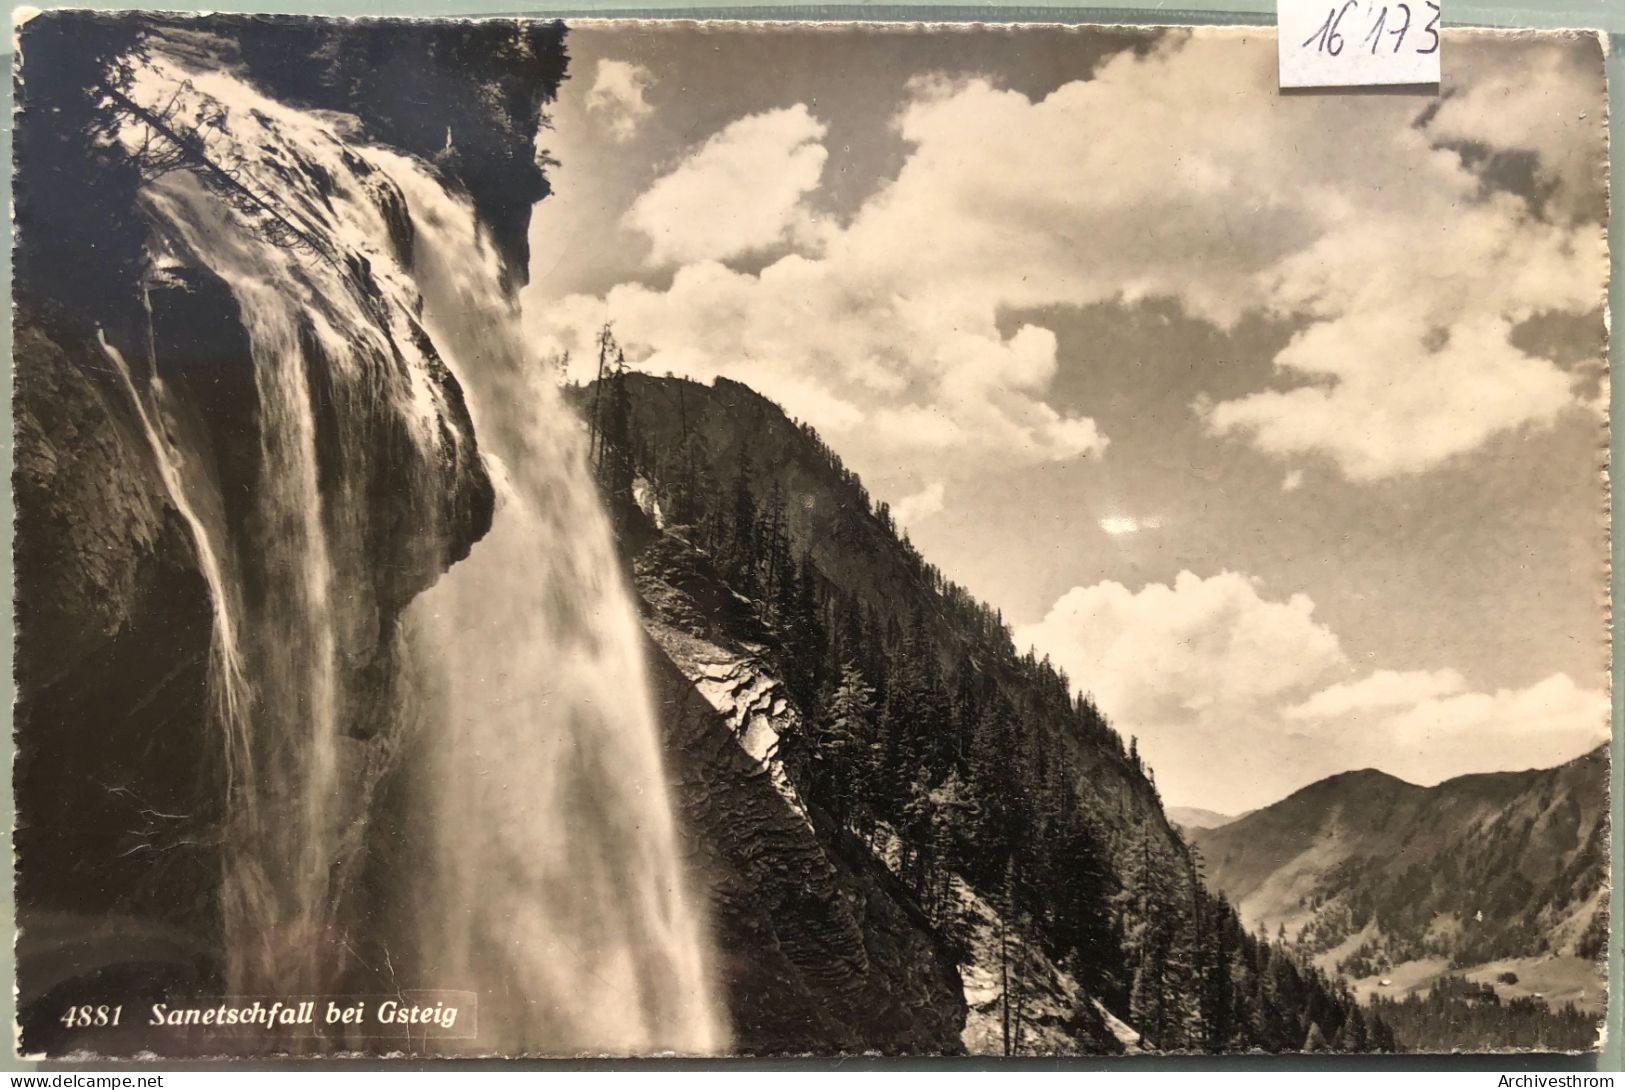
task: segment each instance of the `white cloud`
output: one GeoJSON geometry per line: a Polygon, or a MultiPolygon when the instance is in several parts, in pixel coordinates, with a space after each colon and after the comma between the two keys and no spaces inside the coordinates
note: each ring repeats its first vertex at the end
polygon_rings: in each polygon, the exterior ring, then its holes
{"type": "Polygon", "coordinates": [[[1509,67],[1508,43],[1489,34],[1461,38],[1455,87],[1436,107],[1374,148],[1361,143],[1357,149],[1384,176],[1394,167],[1416,169],[1421,186],[1382,176],[1373,187],[1357,172],[1349,183],[1317,197],[1327,211],[1319,238],[1255,278],[1275,310],[1314,318],[1276,358],[1277,368],[1299,385],[1203,407],[1215,433],[1245,435],[1265,451],[1280,454],[1317,452],[1330,456],[1350,480],[1365,481],[1426,471],[1504,431],[1549,424],[1566,409],[1583,405],[1571,376],[1549,360],[1529,355],[1511,343],[1515,325],[1542,312],[1585,313],[1602,305],[1607,251],[1602,224],[1542,215],[1536,204],[1576,215],[1588,208],[1597,216],[1604,122],[1584,116],[1602,106],[1600,51],[1591,54],[1525,40],[1509,67]],[[1532,202],[1497,187],[1491,176],[1494,152],[1533,152],[1535,182],[1544,199],[1532,202]]]}
{"type": "Polygon", "coordinates": [[[1283,479],[1281,487],[1283,492],[1293,492],[1301,488],[1304,482],[1304,472],[1299,469],[1293,469],[1288,471],[1283,479]]]}
{"type": "Polygon", "coordinates": [[[1139,752],[1154,772],[1165,799],[1234,813],[1274,801],[1308,780],[1282,728],[1277,709],[1297,701],[1347,660],[1336,634],[1315,617],[1315,604],[1306,595],[1270,596],[1256,579],[1230,571],[1203,578],[1185,570],[1170,584],[1150,584],[1135,592],[1115,581],[1074,588],[1058,599],[1041,622],[1016,628],[1017,646],[1031,644],[1066,670],[1076,685],[1091,692],[1122,734],[1139,738],[1139,752]]]}
{"type": "Polygon", "coordinates": [[[1528,355],[1511,344],[1514,324],[1543,311],[1586,311],[1600,302],[1601,234],[1580,235],[1532,222],[1518,199],[1502,193],[1483,204],[1432,210],[1432,221],[1393,216],[1385,226],[1354,222],[1340,226],[1272,270],[1277,306],[1320,319],[1298,333],[1276,359],[1276,367],[1309,384],[1282,391],[1264,391],[1207,408],[1207,422],[1218,434],[1245,433],[1265,451],[1286,455],[1315,451],[1331,456],[1350,480],[1365,481],[1422,471],[1475,448],[1492,435],[1524,426],[1548,424],[1566,409],[1580,404],[1572,377],[1550,360],[1528,355]],[[1435,224],[1447,224],[1446,245],[1434,247],[1423,241],[1440,230],[1435,224]]]}
{"type": "Polygon", "coordinates": [[[623,143],[634,136],[643,118],[653,110],[645,98],[645,91],[655,82],[649,70],[638,64],[601,58],[596,65],[594,82],[585,99],[587,111],[600,117],[615,140],[623,143]]]}
{"type": "Polygon", "coordinates": [[[1416,783],[1431,784],[1464,773],[1513,768],[1548,767],[1567,761],[1608,739],[1610,707],[1605,692],[1580,688],[1567,674],[1555,674],[1526,688],[1464,693],[1465,681],[1453,670],[1432,672],[1379,671],[1359,681],[1333,686],[1283,713],[1286,718],[1317,721],[1316,737],[1348,752],[1347,767],[1373,766],[1416,783]]]}
{"type": "Polygon", "coordinates": [[[1249,32],[1169,33],[1153,50],[1114,56],[1093,75],[1037,99],[981,81],[916,80],[895,123],[908,152],[899,171],[842,224],[818,220],[807,205],[823,167],[823,127],[803,106],[740,119],[637,199],[627,222],[652,240],[657,260],[687,262],[666,290],[625,283],[600,300],[569,299],[542,318],[542,336],[566,348],[608,314],[646,367],[704,377],[724,372],[763,388],[820,388],[822,407],[788,406],[821,427],[843,418],[842,452],[863,472],[882,465],[920,477],[984,473],[992,456],[1004,467],[1102,454],[1107,440],[1090,417],[1059,412],[1045,400],[1057,368],[1055,335],[1036,317],[1009,333],[1008,315],[1157,296],[1177,299],[1186,312],[1227,328],[1247,312],[1269,311],[1308,323],[1275,361],[1289,386],[1198,406],[1211,430],[1288,458],[1318,452],[1356,481],[1424,471],[1511,429],[1543,426],[1578,402],[1569,377],[1551,361],[1521,352],[1509,339],[1517,323],[1539,312],[1587,313],[1600,304],[1606,265],[1600,223],[1546,220],[1532,204],[1485,183],[1486,158],[1463,155],[1463,143],[1535,154],[1547,209],[1582,209],[1581,186],[1595,192],[1602,131],[1572,118],[1583,97],[1567,69],[1575,54],[1543,54],[1526,84],[1513,45],[1461,32],[1453,93],[1433,113],[1406,96],[1279,96],[1273,43],[1249,32]],[[755,274],[705,263],[780,245],[797,250],[755,274]]]}
{"type": "Polygon", "coordinates": [[[914,526],[918,521],[943,511],[945,503],[946,487],[944,481],[936,481],[931,483],[917,493],[911,494],[898,501],[891,509],[897,524],[906,527],[914,526]]]}
{"type": "Polygon", "coordinates": [[[1275,802],[1307,783],[1351,768],[1374,767],[1423,785],[1470,772],[1559,765],[1607,739],[1610,707],[1605,692],[1583,688],[1561,673],[1524,688],[1475,693],[1458,670],[1377,670],[1357,679],[1325,684],[1327,676],[1350,667],[1337,635],[1315,615],[1315,604],[1303,594],[1272,598],[1257,580],[1230,571],[1204,579],[1186,571],[1170,585],[1150,584],[1135,592],[1116,582],[1074,588],[1061,597],[1039,623],[1017,628],[1016,641],[1047,654],[1082,688],[1090,691],[1123,734],[1138,736],[1140,750],[1169,801],[1232,812],[1275,802]]]}
{"type": "Polygon", "coordinates": [[[1304,703],[1285,709],[1282,714],[1286,719],[1325,719],[1360,713],[1370,709],[1383,709],[1416,704],[1421,701],[1457,693],[1465,688],[1465,681],[1457,671],[1447,669],[1436,671],[1404,671],[1379,670],[1358,681],[1337,683],[1317,693],[1304,703]]]}
{"type": "Polygon", "coordinates": [[[1100,519],[1096,522],[1104,532],[1112,536],[1120,536],[1138,533],[1143,530],[1161,529],[1162,521],[1159,516],[1139,517],[1124,515],[1112,515],[1100,519]]]}
{"type": "Polygon", "coordinates": [[[1605,175],[1595,155],[1607,127],[1602,66],[1594,62],[1603,49],[1588,32],[1595,49],[1582,51],[1561,40],[1536,41],[1526,37],[1516,66],[1499,65],[1492,54],[1494,35],[1463,40],[1462,59],[1474,69],[1476,77],[1453,88],[1429,123],[1429,132],[1439,139],[1533,153],[1536,176],[1555,212],[1561,216],[1596,215],[1605,190],[1605,175]]]}
{"type": "MultiPolygon", "coordinates": [[[[1256,581],[1234,571],[1203,578],[1185,570],[1170,584],[1150,584],[1135,592],[1115,581],[1071,589],[1053,605],[1042,621],[1016,630],[1017,645],[1031,644],[1046,653],[1095,694],[1104,710],[1127,724],[1210,722],[1216,728],[1227,715],[1253,713],[1261,701],[1311,685],[1345,660],[1336,635],[1314,618],[1314,602],[1300,593],[1281,601],[1263,597],[1256,581]]],[[[1175,755],[1169,750],[1162,758],[1172,764],[1175,755]]]]}
{"type": "Polygon", "coordinates": [[[1383,722],[1385,768],[1397,775],[1426,783],[1465,772],[1556,765],[1600,744],[1609,737],[1610,707],[1605,692],[1583,689],[1565,674],[1555,674],[1528,688],[1487,693],[1465,693],[1424,701],[1383,722]]]}
{"type": "Polygon", "coordinates": [[[877,466],[918,458],[919,476],[979,475],[991,465],[1017,465],[1100,455],[1108,443],[1090,418],[1059,413],[1041,396],[1056,368],[1054,335],[1029,324],[1005,338],[991,312],[947,316],[926,300],[907,297],[890,281],[853,282],[828,261],[790,255],[753,275],[716,262],[698,262],[679,269],[667,291],[657,291],[635,283],[618,285],[602,298],[573,295],[546,308],[545,352],[569,349],[575,361],[589,360],[592,333],[612,318],[617,336],[640,368],[708,381],[724,374],[748,383],[838,441],[842,456],[867,475],[877,466]]]}
{"type": "Polygon", "coordinates": [[[631,206],[625,223],[646,236],[652,244],[651,261],[657,264],[688,263],[724,259],[772,247],[794,239],[812,240],[819,228],[801,204],[803,195],[817,187],[828,153],[821,143],[827,127],[812,116],[805,104],[741,117],[692,151],[677,167],[654,182],[631,206]]]}

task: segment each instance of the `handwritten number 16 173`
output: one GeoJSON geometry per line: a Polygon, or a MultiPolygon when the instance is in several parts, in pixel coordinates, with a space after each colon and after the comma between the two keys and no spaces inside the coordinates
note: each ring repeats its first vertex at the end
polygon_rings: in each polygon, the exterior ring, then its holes
{"type": "MultiPolygon", "coordinates": [[[[1374,56],[1386,38],[1392,39],[1391,53],[1399,53],[1412,26],[1412,9],[1408,4],[1401,2],[1372,7],[1373,18],[1361,45],[1369,45],[1374,56]]],[[[1360,8],[1359,0],[1346,0],[1340,7],[1331,7],[1324,22],[1301,46],[1334,56],[1341,55],[1346,41],[1340,27],[1345,17],[1360,8]]],[[[1441,6],[1429,0],[1424,0],[1425,7],[1431,10],[1431,17],[1420,33],[1429,36],[1424,46],[1419,44],[1413,52],[1423,55],[1434,53],[1439,49],[1438,24],[1441,6]]]]}

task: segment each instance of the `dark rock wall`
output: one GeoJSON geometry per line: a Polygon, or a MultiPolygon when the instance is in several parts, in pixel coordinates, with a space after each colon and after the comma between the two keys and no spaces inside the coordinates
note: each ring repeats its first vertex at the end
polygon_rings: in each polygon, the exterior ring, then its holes
{"type": "Polygon", "coordinates": [[[16,337],[15,606],[17,627],[16,898],[25,935],[18,947],[23,1019],[28,1021],[29,1003],[89,974],[154,973],[162,981],[204,984],[219,933],[217,827],[222,811],[217,747],[206,731],[206,680],[212,617],[208,590],[197,570],[190,530],[168,501],[128,406],[83,348],[65,349],[36,324],[20,321],[16,337]]]}
{"type": "Polygon", "coordinates": [[[214,22],[235,32],[251,75],[284,101],[357,114],[377,140],[434,162],[469,193],[502,254],[513,281],[523,283],[528,269],[528,228],[533,206],[551,191],[534,146],[544,106],[551,101],[567,64],[562,22],[501,19],[455,24],[425,20],[360,20],[339,22],[292,16],[219,17],[214,22]]]}
{"type": "MultiPolygon", "coordinates": [[[[219,548],[234,592],[253,602],[277,532],[256,514],[262,462],[261,414],[248,335],[232,291],[200,260],[169,247],[161,273],[152,259],[165,225],[150,220],[138,198],[143,179],[108,148],[94,90],[106,67],[170,23],[55,11],[35,17],[22,29],[19,93],[15,341],[15,542],[18,963],[24,1048],[58,1052],[73,1045],[55,1022],[62,1000],[124,981],[144,992],[219,992],[221,841],[225,808],[222,737],[210,705],[209,668],[214,609],[190,526],[169,495],[127,384],[98,340],[121,351],[144,398],[162,381],[159,427],[185,464],[188,498],[219,548]]],[[[442,451],[429,456],[412,438],[407,409],[376,393],[406,362],[378,354],[346,372],[327,365],[316,338],[304,342],[335,575],[347,593],[344,647],[346,733],[364,741],[385,729],[399,611],[486,532],[494,500],[457,382],[431,353],[421,380],[440,391],[442,451]]],[[[561,31],[521,33],[514,24],[467,35],[450,23],[416,29],[402,45],[442,83],[442,105],[479,149],[511,138],[502,159],[526,205],[545,188],[531,147],[539,101],[551,94],[563,61],[561,31]],[[520,46],[486,52],[486,68],[458,68],[458,57],[504,36],[520,46]],[[516,64],[507,94],[487,97],[507,60],[516,64]]],[[[284,44],[280,68],[256,53],[255,72],[276,70],[266,89],[292,97],[301,77],[327,90],[321,104],[366,115],[389,100],[373,50],[388,34],[356,27],[313,55],[284,44]]],[[[320,24],[211,20],[228,52],[233,32],[289,43],[319,34],[320,24]]],[[[523,263],[524,225],[488,193],[505,254],[523,263]]],[[[455,185],[501,187],[500,176],[441,165],[455,185]]],[[[377,115],[369,128],[418,151],[400,119],[377,115]]],[[[437,125],[442,149],[449,115],[419,108],[419,120],[437,125]]],[[[358,272],[351,285],[365,295],[369,281],[358,272]]]]}
{"type": "Polygon", "coordinates": [[[816,832],[778,794],[763,767],[741,749],[724,720],[652,641],[649,650],[657,709],[666,735],[667,755],[695,887],[706,896],[717,953],[716,974],[726,1002],[736,1051],[753,1054],[865,1052],[958,1053],[965,1009],[958,969],[905,893],[864,849],[827,830],[816,832]]]}

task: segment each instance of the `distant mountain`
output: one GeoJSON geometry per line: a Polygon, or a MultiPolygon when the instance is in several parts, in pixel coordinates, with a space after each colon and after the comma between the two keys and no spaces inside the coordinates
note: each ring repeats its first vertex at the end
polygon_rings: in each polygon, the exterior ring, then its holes
{"type": "Polygon", "coordinates": [[[1208,881],[1234,901],[1248,926],[1285,938],[1294,950],[1349,981],[1361,995],[1393,996],[1428,984],[1447,971],[1493,986],[1500,998],[1541,995],[1546,1001],[1598,1008],[1604,995],[1595,962],[1604,949],[1607,923],[1607,750],[1605,746],[1556,768],[1464,776],[1424,788],[1371,768],[1335,775],[1220,828],[1192,831],[1192,841],[1204,856],[1208,881]]]}
{"type": "Polygon", "coordinates": [[[1183,830],[1204,830],[1218,828],[1237,820],[1236,816],[1200,808],[1173,806],[1165,809],[1169,819],[1183,830]]]}

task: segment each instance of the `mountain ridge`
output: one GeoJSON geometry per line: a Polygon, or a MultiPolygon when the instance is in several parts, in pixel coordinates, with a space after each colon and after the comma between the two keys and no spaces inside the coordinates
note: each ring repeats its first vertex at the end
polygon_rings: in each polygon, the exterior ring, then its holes
{"type": "MultiPolygon", "coordinates": [[[[1445,972],[1498,975],[1485,967],[1516,961],[1524,973],[1551,980],[1553,967],[1563,968],[1559,998],[1595,1003],[1601,991],[1582,982],[1584,966],[1599,954],[1606,926],[1607,745],[1550,768],[1467,773],[1428,787],[1370,768],[1325,777],[1230,825],[1191,834],[1213,884],[1234,899],[1247,925],[1287,938],[1299,952],[1367,992],[1393,977],[1405,988],[1422,987],[1445,972]]],[[[1507,986],[1506,996],[1534,995],[1533,987],[1507,986]]]]}
{"type": "Polygon", "coordinates": [[[1168,806],[1165,811],[1172,822],[1183,830],[1217,828],[1237,820],[1239,815],[1232,815],[1198,807],[1168,806]]]}
{"type": "Polygon", "coordinates": [[[588,423],[598,473],[646,607],[646,626],[699,690],[728,711],[740,746],[753,754],[787,800],[795,797],[820,841],[854,846],[885,866],[927,926],[955,951],[967,1014],[962,1040],[969,1050],[1030,1054],[1122,1051],[1293,1051],[1326,1045],[1351,1051],[1394,1050],[1393,1034],[1320,973],[1244,931],[1231,906],[1205,889],[1185,840],[1166,815],[1153,775],[1100,710],[1050,661],[1016,651],[1004,618],[931,566],[818,433],[740,382],[719,378],[710,384],[616,369],[603,381],[569,391],[588,423]],[[749,667],[695,647],[691,639],[747,649],[749,667]]]}
{"type": "MultiPolygon", "coordinates": [[[[1463,773],[1448,777],[1432,784],[1420,784],[1380,768],[1372,766],[1335,772],[1303,785],[1271,804],[1257,807],[1228,819],[1235,821],[1284,802],[1303,792],[1330,782],[1352,777],[1359,777],[1393,782],[1400,785],[1426,790],[1435,790],[1465,781],[1490,780],[1506,777],[1519,777],[1527,774],[1547,771],[1571,762],[1563,762],[1559,765],[1492,770],[1463,773]]],[[[1609,748],[1606,741],[1575,757],[1571,761],[1599,755],[1609,748]]],[[[1170,809],[1186,809],[1208,813],[1217,813],[1200,808],[1170,807],[1170,809]]]]}

